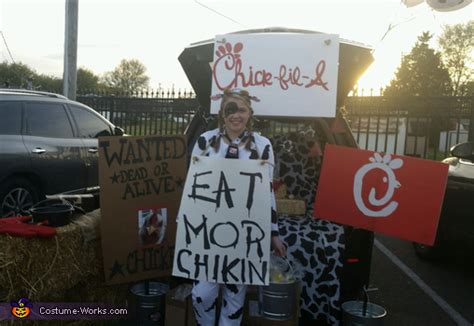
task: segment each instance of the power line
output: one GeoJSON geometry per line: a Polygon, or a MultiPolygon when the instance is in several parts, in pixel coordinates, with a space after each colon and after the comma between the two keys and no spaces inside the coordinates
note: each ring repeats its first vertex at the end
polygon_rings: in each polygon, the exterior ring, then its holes
{"type": "Polygon", "coordinates": [[[242,27],[246,28],[248,27],[235,20],[230,17],[227,16],[221,13],[216,10],[205,5],[196,0],[194,0],[194,2],[203,7],[225,18],[241,26],[242,27]]]}
{"type": "Polygon", "coordinates": [[[392,16],[391,21],[388,26],[387,29],[381,38],[377,43],[372,51],[372,54],[374,54],[380,45],[391,31],[400,25],[403,25],[415,19],[418,15],[412,15],[406,19],[402,21],[397,22],[401,8],[405,7],[403,1],[401,1],[394,15],[392,16]]]}
{"type": "Polygon", "coordinates": [[[380,40],[379,43],[382,42],[389,33],[390,32],[396,27],[402,24],[404,24],[415,19],[416,17],[413,16],[401,22],[399,22],[395,24],[390,23],[387,30],[380,40]]]}
{"type": "Polygon", "coordinates": [[[10,50],[6,41],[3,31],[0,31],[1,34],[5,45],[8,52],[13,63],[15,64],[15,60],[14,60],[10,50]]]}

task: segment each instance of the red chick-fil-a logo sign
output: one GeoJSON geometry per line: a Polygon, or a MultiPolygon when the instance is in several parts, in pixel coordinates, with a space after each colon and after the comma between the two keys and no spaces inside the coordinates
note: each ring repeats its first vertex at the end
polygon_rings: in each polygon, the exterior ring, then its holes
{"type": "MultiPolygon", "coordinates": [[[[223,90],[227,88],[238,88],[248,90],[251,95],[259,98],[260,102],[252,104],[256,115],[280,116],[327,117],[335,116],[337,85],[337,71],[339,51],[338,36],[324,34],[306,35],[293,34],[289,35],[279,34],[264,35],[256,34],[241,34],[239,35],[225,35],[216,37],[214,52],[212,92],[213,99],[218,99],[223,90]]],[[[219,109],[219,101],[211,101],[211,113],[217,113],[219,109]]]]}
{"type": "Polygon", "coordinates": [[[373,231],[407,240],[430,245],[435,241],[447,180],[449,165],[439,162],[404,156],[356,149],[338,145],[326,144],[324,152],[324,158],[314,205],[314,217],[342,224],[373,231]]]}

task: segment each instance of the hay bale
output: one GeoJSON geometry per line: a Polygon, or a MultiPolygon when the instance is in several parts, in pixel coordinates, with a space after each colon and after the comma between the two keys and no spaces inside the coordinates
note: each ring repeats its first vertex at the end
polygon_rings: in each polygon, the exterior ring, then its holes
{"type": "Polygon", "coordinates": [[[0,254],[0,286],[1,298],[5,301],[15,300],[25,296],[34,301],[53,301],[62,299],[64,292],[88,277],[102,277],[102,260],[99,233],[100,212],[96,211],[91,214],[76,217],[74,222],[62,227],[58,227],[56,236],[48,239],[40,238],[26,238],[14,237],[4,234],[0,235],[0,246],[3,250],[0,254]]]}
{"type": "MultiPolygon", "coordinates": [[[[121,308],[126,307],[129,296],[129,288],[132,283],[106,286],[103,274],[103,262],[100,239],[100,209],[85,215],[75,217],[74,221],[66,226],[57,228],[57,235],[50,239],[12,237],[8,235],[0,235],[0,245],[4,249],[0,254],[0,284],[1,300],[7,302],[17,300],[21,297],[27,297],[33,302],[94,302],[111,304],[121,308]]],[[[124,324],[119,321],[104,320],[48,321],[40,321],[26,320],[22,322],[31,325],[78,325],[99,325],[124,324]]],[[[17,320],[3,322],[9,325],[16,325],[17,320]]]]}
{"type": "MultiPolygon", "coordinates": [[[[277,182],[279,183],[277,187],[276,185],[275,187],[275,195],[276,199],[283,199],[287,197],[287,187],[285,183],[277,182]]],[[[276,182],[275,181],[275,186],[276,184],[276,182]]]]}
{"type": "Polygon", "coordinates": [[[306,207],[305,202],[304,200],[292,199],[278,199],[277,197],[276,201],[277,209],[277,214],[282,214],[293,215],[304,216],[306,213],[306,207]]]}
{"type": "Polygon", "coordinates": [[[129,289],[132,283],[119,284],[113,285],[107,285],[96,277],[88,277],[69,290],[65,294],[65,300],[69,302],[96,302],[112,304],[121,307],[125,307],[129,294],[129,289]]]}

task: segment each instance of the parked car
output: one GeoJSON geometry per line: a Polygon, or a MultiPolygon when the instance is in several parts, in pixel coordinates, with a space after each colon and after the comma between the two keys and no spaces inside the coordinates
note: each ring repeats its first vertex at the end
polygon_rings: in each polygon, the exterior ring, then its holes
{"type": "MultiPolygon", "coordinates": [[[[211,64],[213,60],[214,48],[214,39],[195,43],[186,48],[179,56],[179,60],[196,94],[200,107],[187,127],[185,133],[190,152],[200,134],[209,129],[216,128],[217,124],[215,117],[210,116],[211,76],[211,64]]],[[[365,230],[345,227],[345,241],[344,264],[341,285],[343,301],[357,297],[361,292],[363,286],[368,284],[369,280],[371,256],[373,243],[373,233],[365,230]]],[[[278,131],[286,135],[289,129],[295,130],[302,125],[310,126],[329,143],[352,147],[358,146],[345,119],[339,115],[340,128],[332,128],[335,118],[309,118],[301,119],[287,117],[275,118],[259,117],[258,124],[253,127],[265,135],[270,129],[274,136],[278,131]]],[[[339,64],[337,92],[337,107],[342,107],[345,99],[359,77],[371,63],[373,59],[369,48],[353,42],[341,40],[339,51],[339,64]]],[[[314,31],[280,28],[268,28],[264,29],[241,31],[235,33],[319,33],[314,31]]]]}
{"type": "Polygon", "coordinates": [[[436,239],[433,247],[417,243],[413,243],[415,252],[421,259],[432,259],[448,253],[447,249],[459,249],[463,252],[474,253],[474,142],[465,142],[456,145],[451,148],[450,153],[452,156],[443,160],[444,163],[449,164],[448,180],[441,214],[436,239]]]}
{"type": "Polygon", "coordinates": [[[60,193],[75,193],[98,192],[98,146],[97,137],[104,135],[123,135],[123,130],[115,126],[90,108],[80,103],[70,100],[63,96],[51,93],[9,89],[0,89],[0,217],[13,216],[26,213],[31,206],[46,195],[52,195],[60,193]]]}

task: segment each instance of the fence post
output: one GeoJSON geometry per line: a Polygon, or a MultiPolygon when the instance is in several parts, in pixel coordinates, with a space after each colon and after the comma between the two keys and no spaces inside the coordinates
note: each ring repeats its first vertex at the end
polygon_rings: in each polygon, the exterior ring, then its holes
{"type": "Polygon", "coordinates": [[[112,99],[112,104],[109,108],[110,114],[109,112],[110,122],[112,122],[115,126],[116,122],[114,120],[114,113],[116,110],[116,99],[114,96],[112,99]]]}

